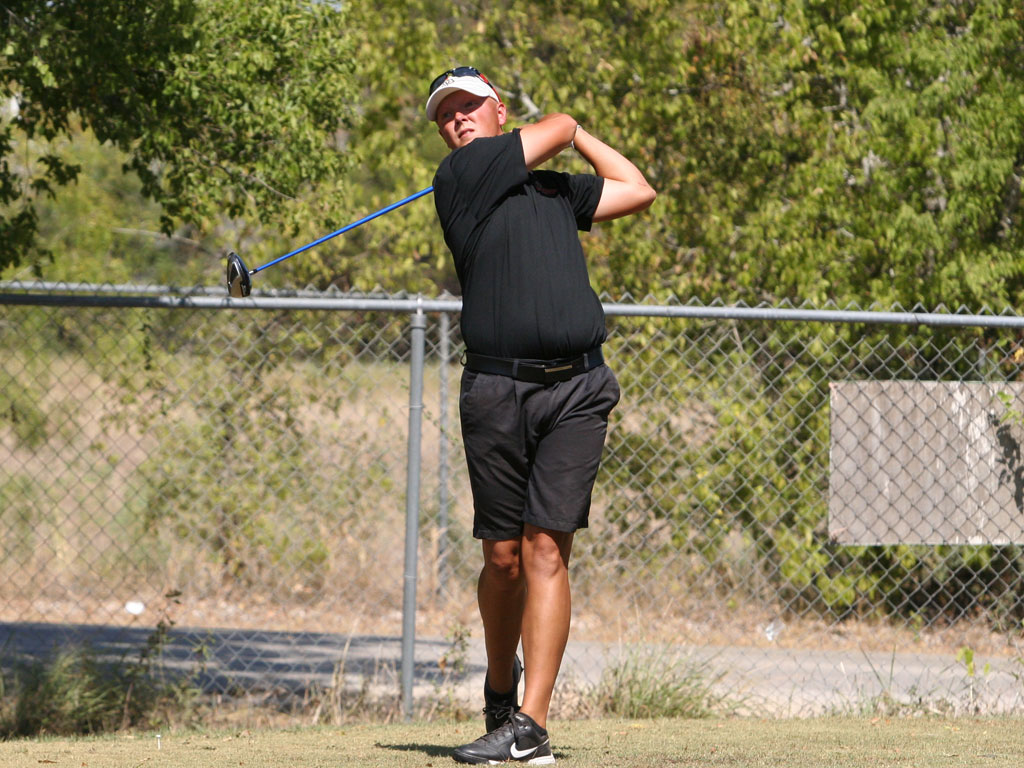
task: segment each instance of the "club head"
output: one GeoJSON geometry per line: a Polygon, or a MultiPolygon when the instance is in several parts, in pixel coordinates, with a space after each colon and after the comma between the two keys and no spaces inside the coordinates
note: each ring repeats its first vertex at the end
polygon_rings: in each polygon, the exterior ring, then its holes
{"type": "Polygon", "coordinates": [[[241,258],[234,252],[230,252],[227,259],[226,276],[228,291],[230,296],[236,298],[240,298],[249,296],[251,292],[251,281],[249,272],[241,258]]]}

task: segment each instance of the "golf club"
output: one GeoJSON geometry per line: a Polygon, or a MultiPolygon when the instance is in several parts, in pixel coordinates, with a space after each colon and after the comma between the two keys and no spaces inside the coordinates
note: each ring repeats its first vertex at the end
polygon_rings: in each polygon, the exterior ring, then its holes
{"type": "Polygon", "coordinates": [[[249,296],[251,292],[251,276],[276,264],[333,238],[432,192],[434,188],[431,186],[402,199],[318,239],[249,271],[240,256],[234,252],[229,252],[227,260],[226,275],[228,292],[231,297],[238,298],[249,296]]]}

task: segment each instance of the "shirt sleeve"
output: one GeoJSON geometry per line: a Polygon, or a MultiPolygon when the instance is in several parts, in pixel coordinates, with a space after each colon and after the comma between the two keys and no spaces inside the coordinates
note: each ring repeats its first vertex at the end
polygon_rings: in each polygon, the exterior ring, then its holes
{"type": "Polygon", "coordinates": [[[568,175],[567,185],[570,191],[569,197],[576,221],[577,228],[582,231],[590,231],[593,224],[593,219],[603,191],[604,181],[602,177],[591,174],[568,175]]]}

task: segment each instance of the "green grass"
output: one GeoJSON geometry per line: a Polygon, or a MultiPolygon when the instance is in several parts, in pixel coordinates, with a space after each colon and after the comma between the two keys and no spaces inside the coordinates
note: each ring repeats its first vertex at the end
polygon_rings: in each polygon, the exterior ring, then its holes
{"type": "MultiPolygon", "coordinates": [[[[1019,768],[1022,758],[1021,720],[1010,718],[960,719],[907,718],[903,719],[827,718],[806,720],[705,719],[632,721],[615,719],[556,722],[550,724],[557,764],[566,768],[577,766],[645,768],[649,766],[831,768],[940,768],[990,766],[994,768],[1019,768]]],[[[0,743],[0,764],[10,768],[37,768],[42,764],[61,766],[175,768],[188,766],[265,768],[362,766],[368,768],[455,766],[450,756],[452,748],[479,735],[480,723],[423,723],[259,731],[236,731],[164,733],[158,742],[155,732],[90,739],[10,741],[0,743]]]]}

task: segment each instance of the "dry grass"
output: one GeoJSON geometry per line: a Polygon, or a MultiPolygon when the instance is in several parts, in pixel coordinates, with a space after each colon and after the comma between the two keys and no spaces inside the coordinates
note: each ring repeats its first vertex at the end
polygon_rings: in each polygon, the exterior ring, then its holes
{"type": "MultiPolygon", "coordinates": [[[[354,613],[368,632],[393,632],[400,624],[404,518],[405,450],[409,398],[404,367],[387,364],[348,364],[339,380],[324,383],[311,365],[273,373],[266,387],[290,391],[299,430],[311,436],[314,452],[303,457],[303,469],[320,485],[352,484],[358,494],[340,494],[338,505],[325,511],[290,509],[277,526],[281,531],[303,518],[314,519],[329,556],[313,585],[269,561],[259,566],[262,582],[236,585],[209,551],[209,543],[181,537],[172,527],[144,533],[133,528],[140,510],[140,468],[163,449],[154,431],[137,428],[148,408],[164,407],[163,421],[183,436],[197,429],[202,418],[189,399],[157,405],[99,378],[84,359],[34,360],[32,366],[62,370],[39,405],[48,416],[49,439],[37,446],[20,442],[8,425],[0,425],[0,446],[5,451],[4,496],[24,522],[21,545],[0,563],[0,614],[6,620],[120,624],[130,620],[122,608],[129,598],[149,604],[172,587],[187,593],[180,624],[328,631],[349,627],[354,613]]],[[[423,425],[424,498],[437,495],[430,481],[437,476],[440,437],[436,416],[439,378],[435,366],[425,376],[427,410],[423,425]]],[[[430,552],[438,547],[436,528],[427,528],[421,558],[420,591],[438,614],[452,610],[450,598],[441,607],[428,597],[439,590],[441,576],[430,552]]],[[[464,531],[471,513],[466,493],[452,493],[451,526],[464,531]]],[[[243,485],[238,492],[251,494],[257,507],[259,493],[243,485]]],[[[12,370],[26,370],[27,361],[12,361],[12,370]]],[[[460,603],[466,591],[449,582],[460,603]]],[[[462,457],[453,448],[449,461],[457,466],[462,457]]],[[[176,368],[190,370],[188,361],[175,360],[176,368]]],[[[452,560],[465,558],[464,551],[455,551],[452,560]]]]}
{"type": "MultiPolygon", "coordinates": [[[[0,620],[123,625],[139,623],[123,610],[127,599],[154,605],[169,588],[185,592],[175,620],[179,626],[349,633],[356,624],[364,634],[396,635],[401,627],[406,429],[408,422],[407,367],[388,363],[346,363],[329,382],[313,363],[275,369],[264,382],[269,391],[289,391],[300,430],[316,437],[302,464],[321,483],[363,481],[357,496],[332,509],[288,510],[295,520],[314,520],[329,557],[313,584],[268,560],[262,567],[263,580],[239,586],[201,543],[164,528],[157,539],[140,538],[129,517],[138,513],[140,467],[162,448],[152,430],[139,429],[140,417],[159,405],[114,382],[101,379],[83,358],[32,359],[11,357],[11,370],[58,369],[40,405],[51,419],[51,438],[35,448],[18,442],[9,426],[0,427],[5,474],[33,479],[35,493],[9,499],[22,508],[24,542],[0,564],[0,620]]],[[[682,557],[657,572],[638,562],[623,572],[622,563],[586,557],[588,539],[604,536],[607,499],[596,497],[591,530],[579,534],[573,640],[602,642],[659,641],[705,645],[890,651],[951,654],[964,645],[989,655],[1020,656],[1019,637],[989,632],[982,621],[915,629],[874,621],[835,621],[784,617],[785,631],[772,638],[763,630],[781,618],[778,608],[760,597],[735,591],[729,598],[716,597],[712,589],[694,588],[691,565],[682,557]]],[[[475,583],[479,547],[467,534],[472,512],[458,445],[451,447],[453,572],[441,592],[437,528],[426,521],[421,531],[418,632],[425,636],[442,637],[455,621],[476,626],[475,583]]],[[[437,509],[439,369],[435,364],[425,372],[422,468],[424,519],[437,509]]],[[[165,419],[186,434],[201,422],[191,394],[168,405],[165,419]]],[[[457,431],[458,366],[448,367],[450,430],[457,431]]],[[[170,370],[183,376],[200,362],[176,358],[170,370]]],[[[682,427],[693,430],[703,417],[697,413],[682,427]]],[[[733,558],[738,569],[744,561],[742,551],[733,558]]]]}

